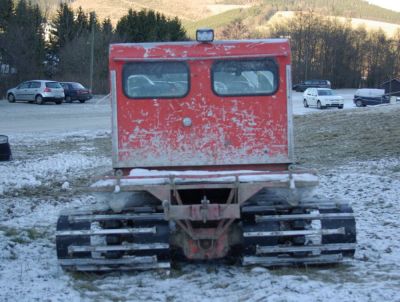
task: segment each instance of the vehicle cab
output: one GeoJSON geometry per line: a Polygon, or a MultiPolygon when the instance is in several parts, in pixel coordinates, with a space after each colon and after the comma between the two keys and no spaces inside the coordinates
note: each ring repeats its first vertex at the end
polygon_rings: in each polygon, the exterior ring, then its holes
{"type": "Polygon", "coordinates": [[[218,41],[198,41],[158,43],[113,44],[110,48],[110,64],[113,118],[113,164],[116,169],[139,167],[175,168],[219,169],[256,167],[266,169],[275,166],[287,167],[293,160],[291,124],[292,123],[290,91],[291,80],[290,51],[288,39],[266,39],[264,40],[218,41]]]}

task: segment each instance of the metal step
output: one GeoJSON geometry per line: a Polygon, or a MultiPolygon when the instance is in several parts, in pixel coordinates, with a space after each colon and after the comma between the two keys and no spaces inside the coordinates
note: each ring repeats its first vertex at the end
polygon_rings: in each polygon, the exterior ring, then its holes
{"type": "MultiPolygon", "coordinates": [[[[108,207],[97,207],[99,208],[81,209],[67,209],[63,210],[60,214],[60,216],[70,216],[91,215],[108,215],[108,214],[112,215],[114,213],[110,212],[110,211],[108,207]]],[[[136,206],[132,208],[128,208],[124,209],[124,213],[130,212],[128,213],[131,214],[150,214],[148,215],[156,214],[160,214],[155,211],[158,209],[162,210],[162,206],[153,206],[155,207],[149,206],[136,206]]],[[[120,214],[123,215],[123,213],[120,214]]]]}
{"type": "Polygon", "coordinates": [[[56,232],[56,236],[84,236],[101,235],[122,234],[128,234],[132,235],[137,234],[156,234],[156,227],[150,227],[148,228],[131,228],[111,229],[107,229],[85,230],[74,230],[58,231],[56,232]]]}
{"type": "Polygon", "coordinates": [[[342,254],[327,254],[329,255],[324,255],[304,257],[264,257],[250,256],[246,256],[242,258],[242,265],[247,266],[251,265],[274,266],[300,265],[317,264],[329,264],[342,262],[343,258],[342,254]]]}
{"type": "MultiPolygon", "coordinates": [[[[119,271],[123,271],[142,270],[163,269],[167,269],[171,268],[171,266],[169,262],[158,262],[154,264],[139,264],[131,265],[123,266],[125,265],[114,266],[110,266],[100,265],[96,266],[92,265],[84,266],[77,266],[73,267],[73,271],[86,272],[98,272],[119,271]]],[[[68,269],[72,270],[71,268],[65,267],[64,268],[68,270],[68,269]]]]}
{"type": "Polygon", "coordinates": [[[328,235],[341,234],[341,235],[345,234],[345,229],[346,228],[342,227],[341,228],[333,229],[301,230],[277,231],[259,232],[244,232],[243,235],[245,237],[269,237],[284,236],[282,237],[289,236],[295,236],[316,235],[328,235]]]}
{"type": "Polygon", "coordinates": [[[256,254],[258,255],[272,253],[281,253],[302,252],[306,252],[319,253],[327,251],[336,251],[355,250],[357,244],[353,243],[343,243],[339,244],[329,244],[319,245],[297,246],[256,246],[256,254]]]}
{"type": "Polygon", "coordinates": [[[157,256],[146,256],[140,257],[132,256],[130,257],[124,257],[115,259],[101,258],[77,258],[63,259],[59,259],[60,264],[69,266],[74,265],[111,265],[128,264],[149,263],[153,263],[157,262],[157,256]]]}
{"type": "Polygon", "coordinates": [[[75,246],[73,245],[68,247],[68,252],[70,253],[81,252],[96,252],[119,251],[127,251],[150,250],[156,250],[169,249],[169,244],[165,243],[149,243],[147,244],[134,244],[112,245],[105,245],[99,246],[101,245],[87,246],[75,246]]]}
{"type": "Polygon", "coordinates": [[[126,257],[117,259],[95,258],[86,258],[64,259],[59,259],[60,265],[67,269],[75,270],[80,271],[96,271],[115,270],[119,270],[123,269],[128,270],[139,269],[170,268],[170,262],[158,262],[156,256],[144,256],[142,257],[126,257]]]}
{"type": "Polygon", "coordinates": [[[310,220],[333,219],[354,219],[354,217],[353,213],[335,213],[317,214],[312,213],[308,214],[301,214],[281,215],[255,216],[255,221],[258,222],[271,222],[280,221],[301,220],[310,220]]]}
{"type": "MultiPolygon", "coordinates": [[[[285,210],[285,209],[289,210],[294,208],[290,206],[283,204],[272,204],[270,205],[251,205],[242,207],[242,213],[254,214],[258,214],[264,212],[269,212],[279,210],[285,210]]],[[[333,202],[319,203],[315,202],[317,203],[300,203],[300,204],[296,206],[296,208],[309,209],[309,210],[316,209],[325,209],[323,210],[333,209],[331,210],[339,209],[340,204],[335,203],[333,202]]]]}
{"type": "Polygon", "coordinates": [[[80,222],[87,221],[91,222],[96,221],[105,221],[120,220],[124,221],[128,220],[132,220],[140,222],[147,221],[157,221],[164,220],[164,216],[165,217],[163,213],[152,213],[148,214],[147,213],[143,214],[113,214],[91,215],[77,215],[69,216],[69,218],[68,218],[70,222],[80,222]]]}

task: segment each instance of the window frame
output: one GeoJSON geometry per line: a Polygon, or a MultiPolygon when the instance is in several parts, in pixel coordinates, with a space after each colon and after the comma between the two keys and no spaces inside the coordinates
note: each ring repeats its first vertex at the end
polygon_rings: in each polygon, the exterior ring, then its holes
{"type": "Polygon", "coordinates": [[[41,87],[42,86],[40,81],[31,81],[29,87],[29,88],[34,89],[40,89],[41,87]],[[32,87],[36,84],[38,84],[37,87],[32,87]]]}
{"type": "Polygon", "coordinates": [[[30,87],[30,85],[31,81],[28,81],[24,82],[17,86],[17,89],[29,89],[30,87]],[[22,87],[25,85],[26,85],[26,87],[22,87]]]}
{"type": "Polygon", "coordinates": [[[55,81],[46,81],[48,82],[44,82],[44,87],[52,89],[63,89],[63,88],[59,82],[55,81]],[[61,87],[51,87],[51,84],[57,84],[61,87]],[[50,84],[50,87],[47,85],[50,84]]]}
{"type": "Polygon", "coordinates": [[[190,93],[191,87],[191,74],[189,64],[185,61],[172,61],[159,60],[155,61],[147,62],[138,61],[128,62],[124,63],[121,74],[122,81],[122,91],[125,97],[129,99],[139,100],[142,99],[180,99],[185,97],[190,93]],[[152,64],[157,63],[167,63],[167,64],[171,63],[175,63],[182,64],[184,67],[186,71],[187,77],[187,88],[186,92],[182,95],[176,96],[142,96],[138,97],[130,96],[127,92],[127,87],[125,79],[125,73],[127,66],[135,64],[148,64],[148,63],[152,64]]]}
{"type": "Polygon", "coordinates": [[[213,61],[212,65],[210,69],[211,75],[210,80],[211,78],[211,88],[214,94],[220,97],[247,97],[264,96],[268,96],[275,95],[279,89],[280,82],[279,79],[280,74],[279,65],[275,58],[267,57],[262,57],[258,58],[252,58],[230,59],[221,59],[213,61]],[[250,61],[259,61],[261,62],[265,61],[269,61],[273,63],[277,73],[273,73],[274,77],[274,81],[273,86],[276,81],[276,86],[274,90],[268,93],[264,92],[257,93],[229,94],[221,94],[216,92],[214,88],[214,77],[215,67],[218,63],[223,62],[233,62],[235,61],[239,62],[250,61]]]}

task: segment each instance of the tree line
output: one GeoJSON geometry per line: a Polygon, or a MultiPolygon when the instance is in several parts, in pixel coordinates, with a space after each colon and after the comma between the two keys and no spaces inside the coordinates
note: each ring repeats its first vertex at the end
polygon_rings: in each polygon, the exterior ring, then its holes
{"type": "Polygon", "coordinates": [[[392,37],[387,36],[382,30],[368,31],[362,26],[353,29],[350,20],[343,22],[336,18],[324,17],[311,11],[307,12],[296,12],[294,17],[272,25],[266,33],[258,31],[242,19],[235,19],[218,32],[218,38],[223,39],[232,39],[257,37],[262,38],[268,37],[275,38],[285,37],[290,39],[292,55],[292,78],[294,83],[309,79],[326,79],[331,81],[334,88],[377,87],[382,83],[393,78],[400,78],[400,30],[392,37]]]}
{"type": "Polygon", "coordinates": [[[400,77],[400,31],[393,37],[388,37],[382,30],[368,31],[363,27],[353,29],[350,22],[342,22],[334,18],[324,18],[311,12],[298,12],[294,18],[282,23],[276,24],[271,28],[270,33],[271,37],[289,37],[291,42],[292,54],[293,78],[294,82],[307,79],[329,79],[335,88],[352,87],[377,87],[383,82],[393,78],[400,77]]]}
{"type": "Polygon", "coordinates": [[[96,93],[106,93],[108,89],[108,52],[110,43],[129,42],[175,41],[188,39],[179,19],[175,18],[168,18],[151,10],[134,11],[130,10],[119,20],[114,28],[109,19],[99,20],[94,12],[86,13],[80,8],[75,11],[66,3],[60,4],[55,15],[51,18],[46,18],[45,14],[38,5],[25,0],[21,0],[14,5],[14,0],[0,0],[0,96],[4,96],[6,90],[25,80],[45,78],[61,81],[77,81],[91,88],[96,93]]]}

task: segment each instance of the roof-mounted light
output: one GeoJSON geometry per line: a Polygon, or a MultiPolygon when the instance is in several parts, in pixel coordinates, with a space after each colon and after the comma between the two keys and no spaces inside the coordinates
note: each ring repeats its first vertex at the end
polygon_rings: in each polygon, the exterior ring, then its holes
{"type": "Polygon", "coordinates": [[[196,40],[199,42],[205,42],[203,43],[212,42],[214,39],[214,33],[213,29],[200,29],[196,30],[196,40]]]}

